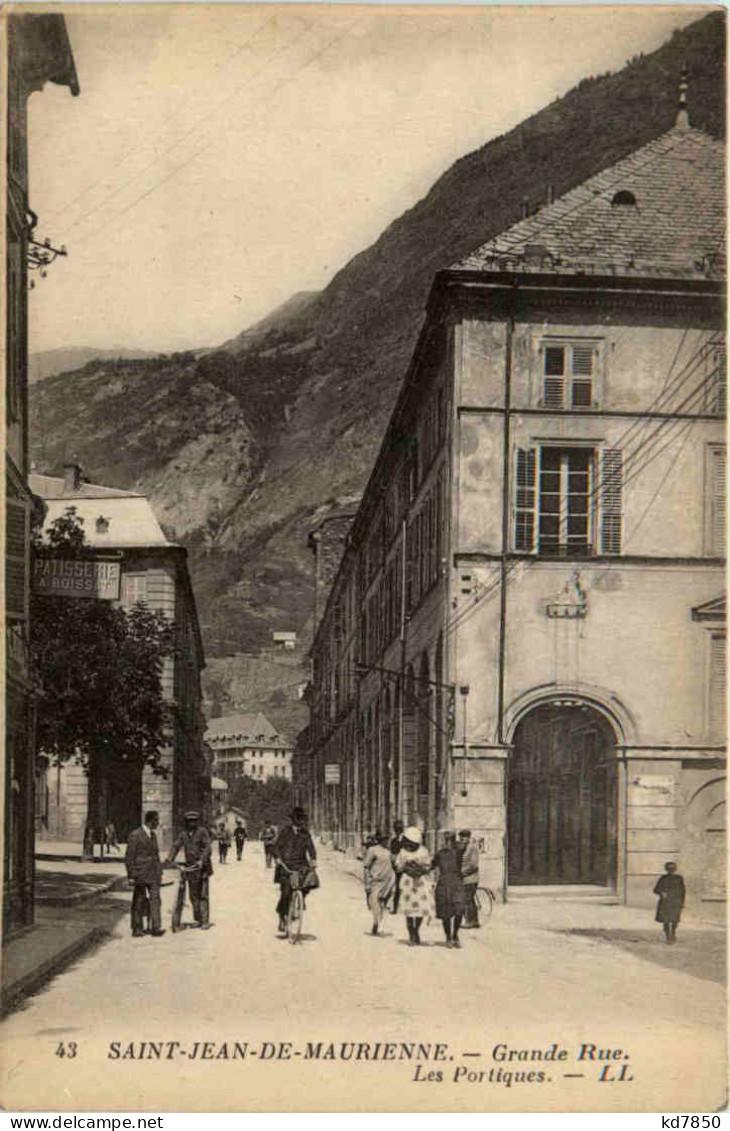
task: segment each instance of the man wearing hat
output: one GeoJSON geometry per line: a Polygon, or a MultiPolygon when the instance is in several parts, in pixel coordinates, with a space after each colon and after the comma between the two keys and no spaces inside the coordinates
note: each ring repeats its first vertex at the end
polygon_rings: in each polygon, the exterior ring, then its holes
{"type": "Polygon", "coordinates": [[[125,860],[128,877],[134,888],[131,909],[131,925],[133,937],[143,937],[145,933],[143,919],[147,908],[149,915],[149,933],[154,937],[161,937],[166,933],[161,927],[161,908],[160,893],[162,869],[156,831],[159,826],[159,815],[157,811],[148,811],[145,816],[143,825],[129,834],[125,860]]]}
{"type": "Polygon", "coordinates": [[[472,839],[471,830],[467,829],[462,829],[459,834],[459,844],[461,856],[461,876],[464,887],[465,901],[465,915],[463,928],[479,928],[479,922],[478,911],[476,901],[476,893],[479,880],[479,851],[476,842],[472,839]]]}
{"type": "MultiPolygon", "coordinates": [[[[280,886],[280,896],[276,909],[278,916],[278,933],[283,936],[286,932],[286,921],[292,894],[291,873],[296,872],[302,877],[306,877],[316,863],[316,850],[307,826],[307,815],[303,808],[297,806],[291,811],[290,818],[291,824],[282,829],[272,847],[273,856],[276,861],[274,882],[280,886]]],[[[310,889],[302,882],[302,891],[305,896],[310,889]]]]}
{"type": "Polygon", "coordinates": [[[209,915],[209,878],[213,871],[211,860],[211,843],[208,831],[200,822],[200,816],[197,811],[191,810],[185,813],[185,827],[172,846],[166,864],[172,864],[181,848],[184,852],[186,867],[200,866],[187,874],[188,887],[195,919],[202,929],[210,928],[209,915]]]}

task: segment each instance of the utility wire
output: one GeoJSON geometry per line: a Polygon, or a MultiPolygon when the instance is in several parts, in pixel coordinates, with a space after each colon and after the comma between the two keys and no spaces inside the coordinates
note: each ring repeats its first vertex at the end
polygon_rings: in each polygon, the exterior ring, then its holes
{"type": "MultiPolygon", "coordinates": [[[[147,190],[134,199],[129,205],[110,218],[107,223],[117,222],[130,212],[139,204],[156,192],[203,153],[207,151],[216,139],[214,138],[208,141],[177,166],[165,177],[154,184],[147,190]]],[[[355,25],[365,17],[359,16],[341,32],[330,40],[295,69],[291,75],[274,87],[268,96],[269,101],[285,87],[294,81],[297,76],[317,59],[346,37],[355,25]]],[[[78,242],[84,243],[89,237],[78,242]]]]}
{"type": "MultiPolygon", "coordinates": [[[[78,206],[94,189],[103,183],[132,156],[140,152],[173,121],[180,116],[183,109],[198,96],[197,92],[187,96],[176,110],[165,119],[154,133],[148,137],[143,145],[135,144],[101,177],[85,188],[80,194],[64,203],[44,220],[45,227],[54,224],[63,213],[78,206]]],[[[270,17],[241,45],[236,48],[229,56],[220,63],[211,76],[211,80],[232,64],[235,59],[248,48],[269,25],[275,22],[276,17],[270,17]]],[[[207,119],[201,118],[194,128],[207,119]]]]}
{"type": "MultiPolygon", "coordinates": [[[[316,30],[316,24],[309,31],[286,42],[284,46],[270,53],[259,68],[250,75],[210,111],[202,117],[182,135],[174,140],[143,167],[126,180],[82,217],[73,222],[70,227],[61,229],[62,235],[66,235],[79,225],[86,222],[132,183],[169,153],[199,131],[200,127],[229,103],[264,71],[272,60],[276,59],[288,51],[294,39],[298,43],[316,30]]],[[[110,223],[118,216],[113,216],[110,223]]],[[[165,183],[166,178],[161,183],[165,183]]],[[[85,242],[82,238],[81,243],[85,242]]]]}

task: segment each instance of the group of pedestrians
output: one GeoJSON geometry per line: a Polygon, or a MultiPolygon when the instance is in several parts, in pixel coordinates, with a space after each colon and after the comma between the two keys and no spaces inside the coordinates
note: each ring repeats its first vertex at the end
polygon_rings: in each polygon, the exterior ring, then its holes
{"type": "Polygon", "coordinates": [[[227,864],[227,857],[233,839],[235,843],[237,856],[237,861],[241,861],[248,835],[246,827],[239,817],[236,822],[232,835],[224,820],[215,831],[215,837],[217,841],[219,854],[219,864],[227,864]]]}
{"type": "Polygon", "coordinates": [[[372,915],[372,935],[379,935],[386,910],[394,914],[400,910],[405,917],[409,946],[421,945],[420,929],[423,923],[437,918],[442,921],[447,947],[460,948],[459,930],[463,927],[479,927],[476,891],[479,879],[479,851],[469,829],[445,833],[443,847],[432,857],[423,843],[423,833],[415,826],[404,828],[402,822],[396,822],[392,839],[387,833],[379,832],[368,838],[363,863],[363,876],[367,903],[372,915]]]}

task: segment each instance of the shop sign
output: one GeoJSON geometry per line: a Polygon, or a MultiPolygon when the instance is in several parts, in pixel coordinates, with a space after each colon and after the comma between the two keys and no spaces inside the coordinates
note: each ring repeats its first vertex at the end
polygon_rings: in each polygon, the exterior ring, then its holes
{"type": "Polygon", "coordinates": [[[95,559],[71,559],[38,557],[34,563],[32,588],[35,593],[44,595],[111,600],[119,599],[120,587],[120,562],[95,559]]]}
{"type": "Polygon", "coordinates": [[[325,784],[333,784],[337,785],[340,784],[340,764],[325,764],[325,784]]]}

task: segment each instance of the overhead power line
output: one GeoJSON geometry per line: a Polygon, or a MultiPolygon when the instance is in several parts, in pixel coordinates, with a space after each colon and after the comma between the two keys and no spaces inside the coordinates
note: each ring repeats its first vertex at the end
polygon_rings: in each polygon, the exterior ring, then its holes
{"type": "MultiPolygon", "coordinates": [[[[106,224],[117,222],[170,181],[180,172],[210,148],[217,138],[211,138],[172,170],[169,174],[153,184],[150,188],[135,198],[129,205],[106,220],[106,224]]],[[[279,92],[291,83],[310,65],[348,35],[354,26],[365,17],[361,15],[351,22],[346,29],[331,39],[300,64],[289,77],[276,85],[267,97],[270,102],[279,92]]],[[[95,231],[77,242],[83,245],[94,235],[100,234],[95,231]]],[[[252,82],[260,71],[250,78],[252,82]]]]}

